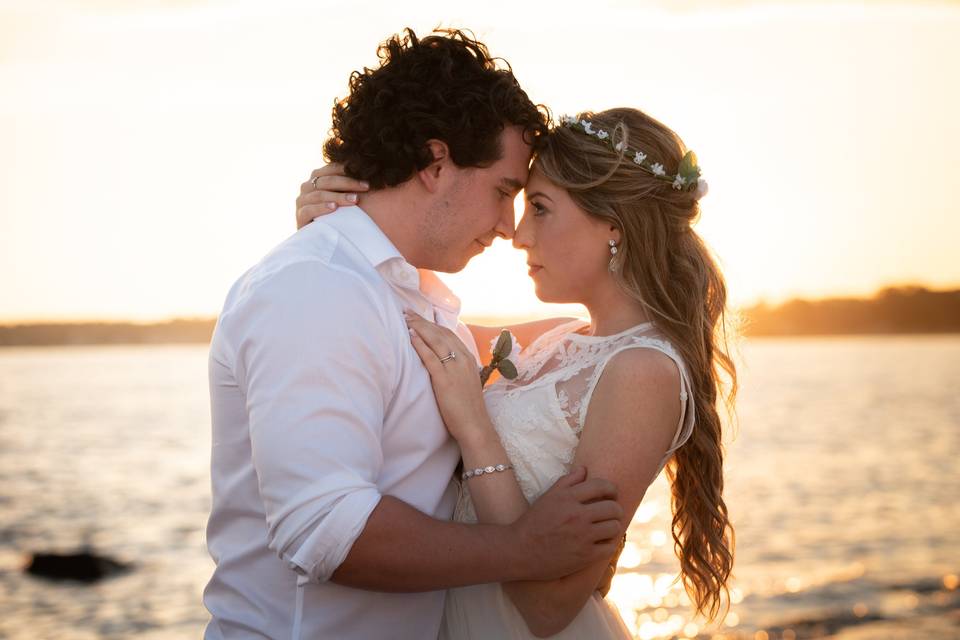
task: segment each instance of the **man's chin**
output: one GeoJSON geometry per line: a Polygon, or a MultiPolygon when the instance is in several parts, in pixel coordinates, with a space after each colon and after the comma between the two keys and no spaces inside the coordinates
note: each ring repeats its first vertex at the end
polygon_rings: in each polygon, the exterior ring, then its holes
{"type": "Polygon", "coordinates": [[[469,262],[469,257],[468,259],[456,264],[445,265],[441,268],[434,269],[435,271],[445,273],[457,273],[461,271],[466,267],[469,262]]]}
{"type": "Polygon", "coordinates": [[[448,260],[444,261],[443,265],[432,270],[445,273],[457,273],[463,270],[474,257],[483,251],[467,255],[451,256],[448,260]]]}
{"type": "Polygon", "coordinates": [[[417,266],[436,272],[445,273],[456,273],[462,271],[472,259],[484,251],[486,247],[475,241],[458,253],[452,251],[448,251],[442,255],[438,255],[439,251],[433,254],[433,260],[426,264],[422,264],[417,266]]]}

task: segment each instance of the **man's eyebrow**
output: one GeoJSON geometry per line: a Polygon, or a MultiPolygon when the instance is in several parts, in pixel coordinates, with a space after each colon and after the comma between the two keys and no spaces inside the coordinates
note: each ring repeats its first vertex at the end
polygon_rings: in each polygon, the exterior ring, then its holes
{"type": "Polygon", "coordinates": [[[523,187],[523,183],[513,178],[503,177],[501,180],[501,184],[511,189],[511,190],[519,192],[523,187]]]}
{"type": "Polygon", "coordinates": [[[535,192],[526,194],[526,199],[529,201],[536,197],[540,197],[551,201],[553,203],[552,198],[542,192],[539,191],[535,192]]]}

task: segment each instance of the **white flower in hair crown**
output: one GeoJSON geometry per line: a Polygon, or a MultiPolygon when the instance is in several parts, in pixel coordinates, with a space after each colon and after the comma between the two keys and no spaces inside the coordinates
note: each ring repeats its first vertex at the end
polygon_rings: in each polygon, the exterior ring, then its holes
{"type": "Polygon", "coordinates": [[[561,124],[567,127],[595,138],[601,143],[626,157],[630,157],[635,164],[655,177],[671,184],[674,189],[686,191],[693,191],[697,201],[705,195],[709,189],[707,183],[701,176],[701,171],[697,163],[696,155],[691,151],[687,151],[680,163],[676,174],[670,176],[662,163],[649,161],[647,153],[626,146],[623,140],[613,143],[609,132],[603,129],[597,129],[595,123],[572,116],[561,116],[561,124]]]}

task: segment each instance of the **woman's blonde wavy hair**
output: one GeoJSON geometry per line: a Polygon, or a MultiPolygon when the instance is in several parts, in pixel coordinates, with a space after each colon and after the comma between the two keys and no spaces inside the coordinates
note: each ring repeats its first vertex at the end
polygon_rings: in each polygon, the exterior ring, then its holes
{"type": "Polygon", "coordinates": [[[721,401],[732,418],[737,386],[736,366],[729,354],[725,281],[708,248],[691,226],[701,213],[694,192],[680,191],[636,166],[628,149],[642,150],[652,161],[663,163],[668,174],[675,174],[686,149],[681,139],[668,127],[637,109],[621,108],[579,114],[577,118],[592,121],[594,129],[608,131],[612,145],[625,142],[619,153],[593,137],[561,125],[552,131],[533,163],[550,181],[566,190],[581,209],[621,230],[621,240],[612,264],[616,280],[630,296],[644,306],[653,321],[679,351],[691,374],[696,420],[690,439],[673,454],[665,469],[672,489],[672,533],[684,587],[699,614],[716,621],[725,604],[724,617],[729,609],[729,585],[734,561],[735,535],[722,494],[724,485],[721,401]]]}

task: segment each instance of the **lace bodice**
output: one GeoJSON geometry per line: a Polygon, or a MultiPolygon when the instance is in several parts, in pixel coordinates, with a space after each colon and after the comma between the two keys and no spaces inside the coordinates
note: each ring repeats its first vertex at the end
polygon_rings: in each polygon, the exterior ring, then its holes
{"type": "MultiPolygon", "coordinates": [[[[517,365],[518,375],[515,380],[498,379],[484,391],[485,402],[493,424],[514,467],[514,472],[527,499],[532,502],[570,469],[585,422],[591,397],[607,363],[619,352],[632,348],[650,348],[664,353],[676,363],[679,371],[681,413],[675,436],[657,471],[658,475],[677,448],[686,442],[692,432],[695,417],[688,372],[679,354],[652,323],[644,323],[617,334],[599,337],[580,334],[590,324],[578,320],[558,326],[542,335],[521,352],[517,365]]],[[[468,489],[464,482],[454,517],[458,521],[474,523],[477,519],[468,489]]]]}

